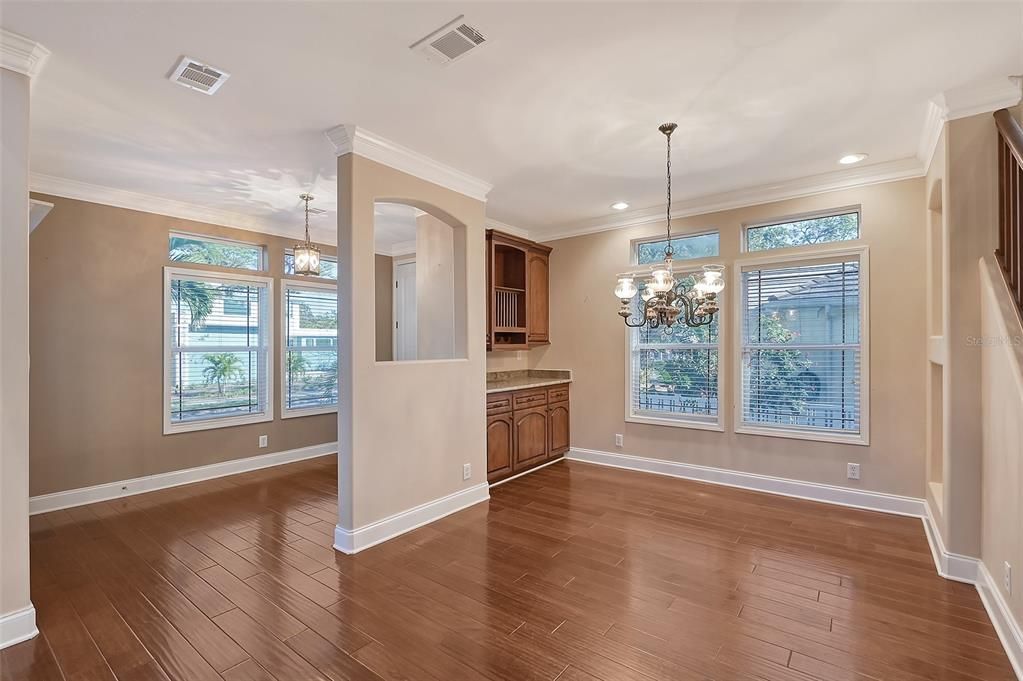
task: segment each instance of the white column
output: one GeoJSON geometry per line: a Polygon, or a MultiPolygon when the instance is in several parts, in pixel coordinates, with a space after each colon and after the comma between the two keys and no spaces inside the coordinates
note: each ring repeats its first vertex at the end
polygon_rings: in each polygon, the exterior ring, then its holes
{"type": "Polygon", "coordinates": [[[45,61],[48,51],[27,38],[0,29],[0,649],[33,637],[37,634],[29,586],[29,436],[29,278],[28,273],[29,233],[29,121],[31,80],[45,61]]]}

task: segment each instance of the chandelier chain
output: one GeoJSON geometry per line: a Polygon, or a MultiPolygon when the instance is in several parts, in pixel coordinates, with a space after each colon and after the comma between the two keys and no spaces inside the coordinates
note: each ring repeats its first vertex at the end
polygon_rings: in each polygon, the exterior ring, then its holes
{"type": "Polygon", "coordinates": [[[667,141],[666,176],[667,196],[666,221],[667,219],[667,245],[665,251],[665,255],[669,257],[673,256],[673,247],[671,241],[671,146],[671,139],[672,129],[666,133],[667,141]]]}

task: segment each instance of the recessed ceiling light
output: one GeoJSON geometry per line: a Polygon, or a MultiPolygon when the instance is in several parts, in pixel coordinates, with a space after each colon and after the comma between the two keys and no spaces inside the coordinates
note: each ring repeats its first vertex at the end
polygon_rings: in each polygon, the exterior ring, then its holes
{"type": "Polygon", "coordinates": [[[614,202],[610,207],[615,210],[624,210],[629,207],[629,203],[622,201],[614,202]]]}
{"type": "Polygon", "coordinates": [[[849,165],[861,162],[869,156],[865,153],[853,153],[841,157],[838,162],[844,165],[849,165]]]}

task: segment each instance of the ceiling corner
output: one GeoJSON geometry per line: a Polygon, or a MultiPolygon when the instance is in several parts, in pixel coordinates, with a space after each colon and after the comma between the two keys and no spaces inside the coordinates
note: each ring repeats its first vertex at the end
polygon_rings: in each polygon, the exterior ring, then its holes
{"type": "Polygon", "coordinates": [[[16,33],[0,28],[0,68],[23,74],[33,79],[42,71],[51,53],[46,47],[31,39],[16,33]]]}

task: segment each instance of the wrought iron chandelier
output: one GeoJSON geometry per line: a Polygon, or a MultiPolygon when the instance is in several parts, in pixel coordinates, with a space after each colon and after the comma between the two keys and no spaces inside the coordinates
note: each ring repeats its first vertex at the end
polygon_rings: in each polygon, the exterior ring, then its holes
{"type": "Polygon", "coordinates": [[[320,250],[311,242],[309,232],[309,202],[315,198],[310,193],[302,193],[299,198],[305,202],[305,240],[303,244],[296,245],[293,249],[294,259],[294,271],[296,275],[311,276],[320,276],[320,250]]]}
{"type": "Polygon", "coordinates": [[[667,244],[664,250],[664,261],[645,271],[619,274],[614,292],[622,303],[618,313],[628,327],[669,328],[680,322],[694,328],[710,324],[718,311],[717,296],[724,288],[723,265],[705,265],[700,279],[693,275],[684,275],[677,279],[674,272],[671,227],[671,135],[678,126],[674,123],[664,123],[657,129],[667,137],[667,244]],[[642,300],[642,311],[637,320],[633,312],[633,300],[639,292],[642,300]],[[636,279],[642,279],[638,287],[636,279]]]}

